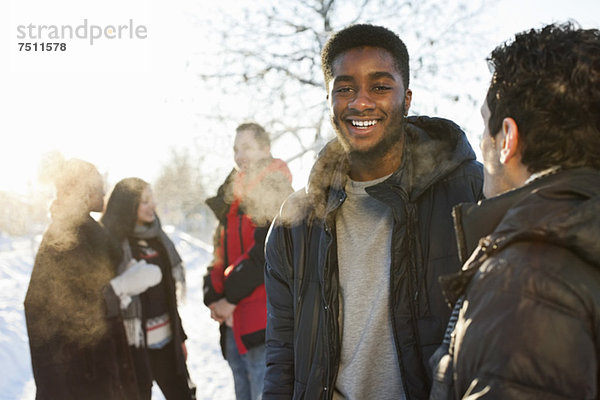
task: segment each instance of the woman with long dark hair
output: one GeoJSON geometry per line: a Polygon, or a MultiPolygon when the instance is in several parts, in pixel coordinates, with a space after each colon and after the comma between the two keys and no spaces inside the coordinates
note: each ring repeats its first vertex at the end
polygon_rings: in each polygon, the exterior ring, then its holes
{"type": "MultiPolygon", "coordinates": [[[[150,185],[140,178],[126,178],[117,183],[111,194],[101,221],[116,242],[120,245],[121,259],[118,269],[118,274],[127,273],[131,265],[140,261],[159,266],[162,273],[162,279],[159,284],[153,286],[136,296],[121,295],[121,303],[126,333],[135,364],[138,386],[142,399],[151,399],[152,382],[156,381],[167,400],[178,400],[195,399],[195,390],[189,376],[186,364],[187,351],[185,345],[186,335],[183,329],[177,307],[176,284],[184,285],[185,281],[182,261],[174,245],[162,229],[155,211],[155,205],[150,185]]],[[[125,281],[121,288],[126,292],[129,284],[125,281]]]]}

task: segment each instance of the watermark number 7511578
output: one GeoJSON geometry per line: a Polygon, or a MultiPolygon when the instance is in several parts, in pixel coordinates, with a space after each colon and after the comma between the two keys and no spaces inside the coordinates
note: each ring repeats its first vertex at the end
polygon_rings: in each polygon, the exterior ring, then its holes
{"type": "Polygon", "coordinates": [[[18,43],[19,51],[44,51],[48,52],[57,51],[66,51],[66,43],[62,42],[22,42],[18,43]]]}

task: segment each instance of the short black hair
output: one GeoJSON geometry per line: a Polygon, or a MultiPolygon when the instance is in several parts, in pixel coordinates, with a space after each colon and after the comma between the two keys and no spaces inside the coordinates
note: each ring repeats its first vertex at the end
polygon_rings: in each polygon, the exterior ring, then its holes
{"type": "Polygon", "coordinates": [[[507,42],[494,49],[488,59],[493,75],[486,99],[490,112],[488,127],[493,138],[501,130],[503,118],[512,117],[519,127],[520,151],[523,163],[532,174],[554,166],[566,168],[585,166],[600,168],[600,31],[596,29],[580,29],[572,21],[562,24],[550,24],[538,30],[533,29],[517,34],[512,42],[507,42]]]}
{"type": "Polygon", "coordinates": [[[242,131],[251,131],[253,134],[256,141],[263,149],[270,146],[271,142],[268,132],[260,124],[253,122],[247,122],[239,125],[236,129],[236,133],[240,133],[242,131]]]}
{"type": "Polygon", "coordinates": [[[333,78],[333,63],[337,56],[351,49],[366,46],[382,48],[390,53],[395,61],[395,65],[403,79],[404,88],[408,90],[409,84],[409,57],[407,49],[403,41],[393,32],[385,27],[367,24],[356,24],[345,28],[334,34],[329,38],[322,50],[321,55],[322,68],[326,87],[333,78]]]}

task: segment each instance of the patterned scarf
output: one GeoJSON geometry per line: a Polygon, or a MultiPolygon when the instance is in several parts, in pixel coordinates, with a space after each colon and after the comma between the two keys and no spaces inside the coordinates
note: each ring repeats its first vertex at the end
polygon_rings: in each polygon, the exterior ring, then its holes
{"type": "MultiPolygon", "coordinates": [[[[164,232],[161,227],[159,220],[156,218],[150,225],[136,226],[132,236],[137,239],[148,239],[157,238],[166,250],[173,277],[175,281],[179,299],[184,300],[186,288],[184,265],[173,243],[164,232]]],[[[145,335],[142,323],[142,306],[139,296],[132,296],[132,300],[128,307],[122,311],[125,329],[129,345],[139,348],[145,346],[145,335]]],[[[127,238],[122,242],[123,258],[116,272],[120,274],[126,270],[133,257],[130,245],[127,238]]]]}

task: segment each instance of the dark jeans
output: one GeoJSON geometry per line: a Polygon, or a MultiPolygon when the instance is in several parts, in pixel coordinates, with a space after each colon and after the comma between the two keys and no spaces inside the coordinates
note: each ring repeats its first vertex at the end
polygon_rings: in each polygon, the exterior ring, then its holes
{"type": "Polygon", "coordinates": [[[178,374],[177,370],[174,343],[173,341],[161,349],[134,349],[134,358],[136,361],[136,368],[141,400],[151,400],[152,380],[156,381],[163,394],[167,400],[195,400],[195,388],[190,379],[186,368],[185,374],[178,374]]]}

